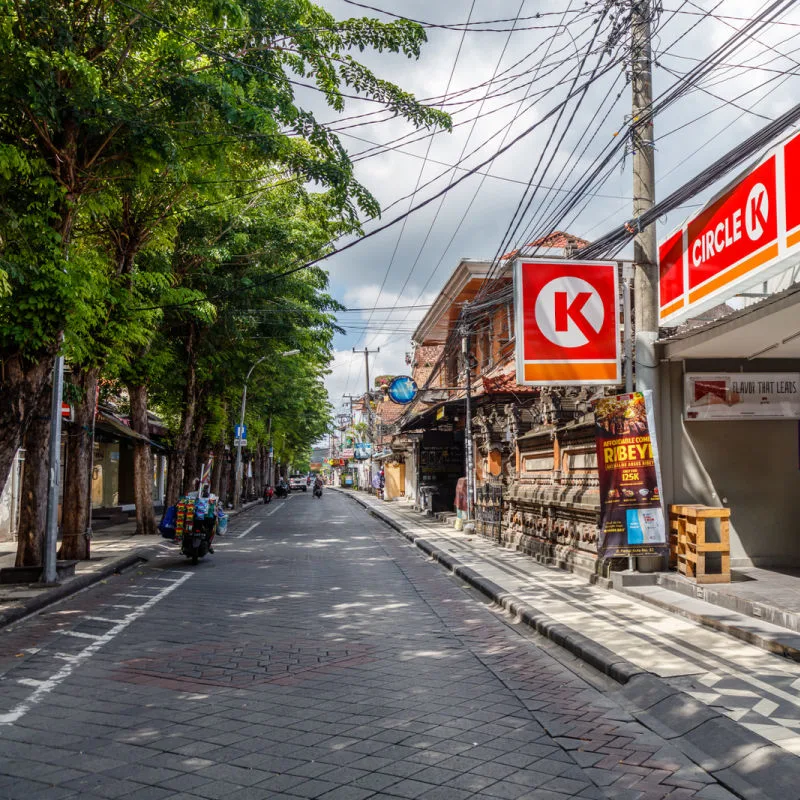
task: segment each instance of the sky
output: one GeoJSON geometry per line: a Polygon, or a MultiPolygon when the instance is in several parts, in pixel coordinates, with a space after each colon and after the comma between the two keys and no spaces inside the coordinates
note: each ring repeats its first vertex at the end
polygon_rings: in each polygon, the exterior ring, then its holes
{"type": "MultiPolygon", "coordinates": [[[[429,135],[386,113],[376,113],[376,103],[349,100],[342,115],[326,108],[316,93],[298,89],[298,100],[335,128],[356,164],[357,178],[379,199],[384,216],[363,226],[367,232],[408,211],[539,123],[504,153],[444,195],[392,227],[326,260],[333,295],[350,310],[339,317],[347,335],[339,335],[326,388],[337,412],[344,404],[342,394],[365,391],[364,355],[351,349],[381,350],[370,357],[370,375],[406,373],[412,331],[462,258],[490,259],[556,227],[591,241],[631,218],[631,155],[620,137],[631,117],[631,96],[625,65],[597,52],[609,33],[593,39],[598,14],[586,12],[584,0],[366,0],[367,4],[440,27],[426,27],[428,39],[418,59],[366,52],[353,54],[381,77],[452,113],[455,128],[429,135]],[[619,150],[600,180],[593,181],[570,214],[557,213],[605,149],[619,144],[619,150]],[[519,226],[510,225],[529,182],[538,187],[519,226]],[[575,87],[592,78],[585,92],[557,113],[581,66],[575,87]],[[393,150],[374,148],[391,141],[393,150]],[[486,20],[509,20],[475,26],[486,20]]],[[[656,116],[654,125],[657,200],[668,194],[796,102],[800,78],[800,9],[794,9],[721,56],[712,70],[656,116]]],[[[698,62],[725,46],[738,29],[777,0],[662,0],[663,9],[654,24],[654,97],[662,100],[698,62]]],[[[659,242],[724,185],[724,181],[658,221],[659,242]]],[[[317,0],[338,19],[367,16],[388,20],[393,17],[341,0],[317,0]]]]}

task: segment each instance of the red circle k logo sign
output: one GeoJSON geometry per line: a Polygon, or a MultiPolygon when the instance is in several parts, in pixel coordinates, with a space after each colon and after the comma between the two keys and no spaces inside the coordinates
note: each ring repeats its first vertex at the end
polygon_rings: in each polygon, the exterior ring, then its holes
{"type": "Polygon", "coordinates": [[[610,384],[619,382],[619,321],[617,275],[618,264],[611,262],[572,262],[564,260],[520,261],[516,265],[515,282],[518,328],[516,333],[518,382],[533,385],[610,384]]]}
{"type": "Polygon", "coordinates": [[[535,303],[535,314],[536,322],[543,335],[556,346],[567,348],[581,347],[591,342],[601,330],[605,315],[602,298],[595,287],[585,280],[575,277],[560,277],[549,282],[540,291],[535,303]]]}

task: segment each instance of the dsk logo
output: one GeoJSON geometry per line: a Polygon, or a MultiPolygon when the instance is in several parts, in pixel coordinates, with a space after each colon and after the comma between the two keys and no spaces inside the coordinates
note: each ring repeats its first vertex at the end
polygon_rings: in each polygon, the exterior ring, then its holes
{"type": "Polygon", "coordinates": [[[756,183],[752,188],[749,194],[745,211],[745,225],[748,236],[752,241],[758,240],[762,235],[766,228],[769,215],[769,197],[766,187],[761,183],[756,183]]]}
{"type": "Polygon", "coordinates": [[[585,280],[575,277],[560,277],[551,281],[544,286],[538,295],[535,306],[535,314],[536,322],[542,334],[551,342],[559,347],[574,348],[583,346],[593,340],[602,328],[605,314],[602,299],[596,289],[585,280]]]}

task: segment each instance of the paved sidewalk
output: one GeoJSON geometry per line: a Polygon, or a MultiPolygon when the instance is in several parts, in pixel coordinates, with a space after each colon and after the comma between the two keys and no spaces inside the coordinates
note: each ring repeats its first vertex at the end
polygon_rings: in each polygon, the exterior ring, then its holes
{"type": "MultiPolygon", "coordinates": [[[[0,628],[91,585],[114,573],[127,569],[142,561],[149,560],[160,552],[169,552],[174,546],[158,534],[151,537],[137,536],[135,520],[94,532],[91,545],[91,558],[87,561],[80,561],[76,564],[75,575],[56,586],[47,587],[37,584],[22,584],[0,585],[0,628]]],[[[0,542],[0,568],[13,567],[16,554],[16,542],[0,542]]],[[[245,504],[240,510],[227,512],[232,517],[257,505],[259,501],[245,504]]]]}
{"type": "MultiPolygon", "coordinates": [[[[348,495],[458,575],[549,638],[626,686],[623,691],[639,708],[638,718],[664,736],[691,742],[691,747],[715,751],[739,741],[740,768],[751,770],[745,758],[768,747],[782,752],[800,767],[800,747],[800,665],[620,593],[592,586],[573,574],[541,565],[523,554],[497,546],[483,537],[465,534],[422,515],[403,503],[386,503],[361,493],[346,491],[348,495]]],[[[756,780],[769,780],[766,772],[756,780]]]]}

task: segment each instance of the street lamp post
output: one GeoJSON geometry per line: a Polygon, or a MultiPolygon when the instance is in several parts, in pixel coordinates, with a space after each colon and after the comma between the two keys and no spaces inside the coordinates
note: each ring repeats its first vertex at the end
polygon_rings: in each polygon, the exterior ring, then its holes
{"type": "MultiPolygon", "coordinates": [[[[242,484],[242,443],[243,437],[246,406],[247,385],[250,377],[256,367],[269,356],[264,355],[252,364],[246,376],[243,387],[241,406],[239,430],[239,436],[236,445],[235,480],[234,501],[234,508],[239,508],[242,484]]],[[[300,349],[287,350],[280,353],[282,357],[299,354],[300,349]]]]}

